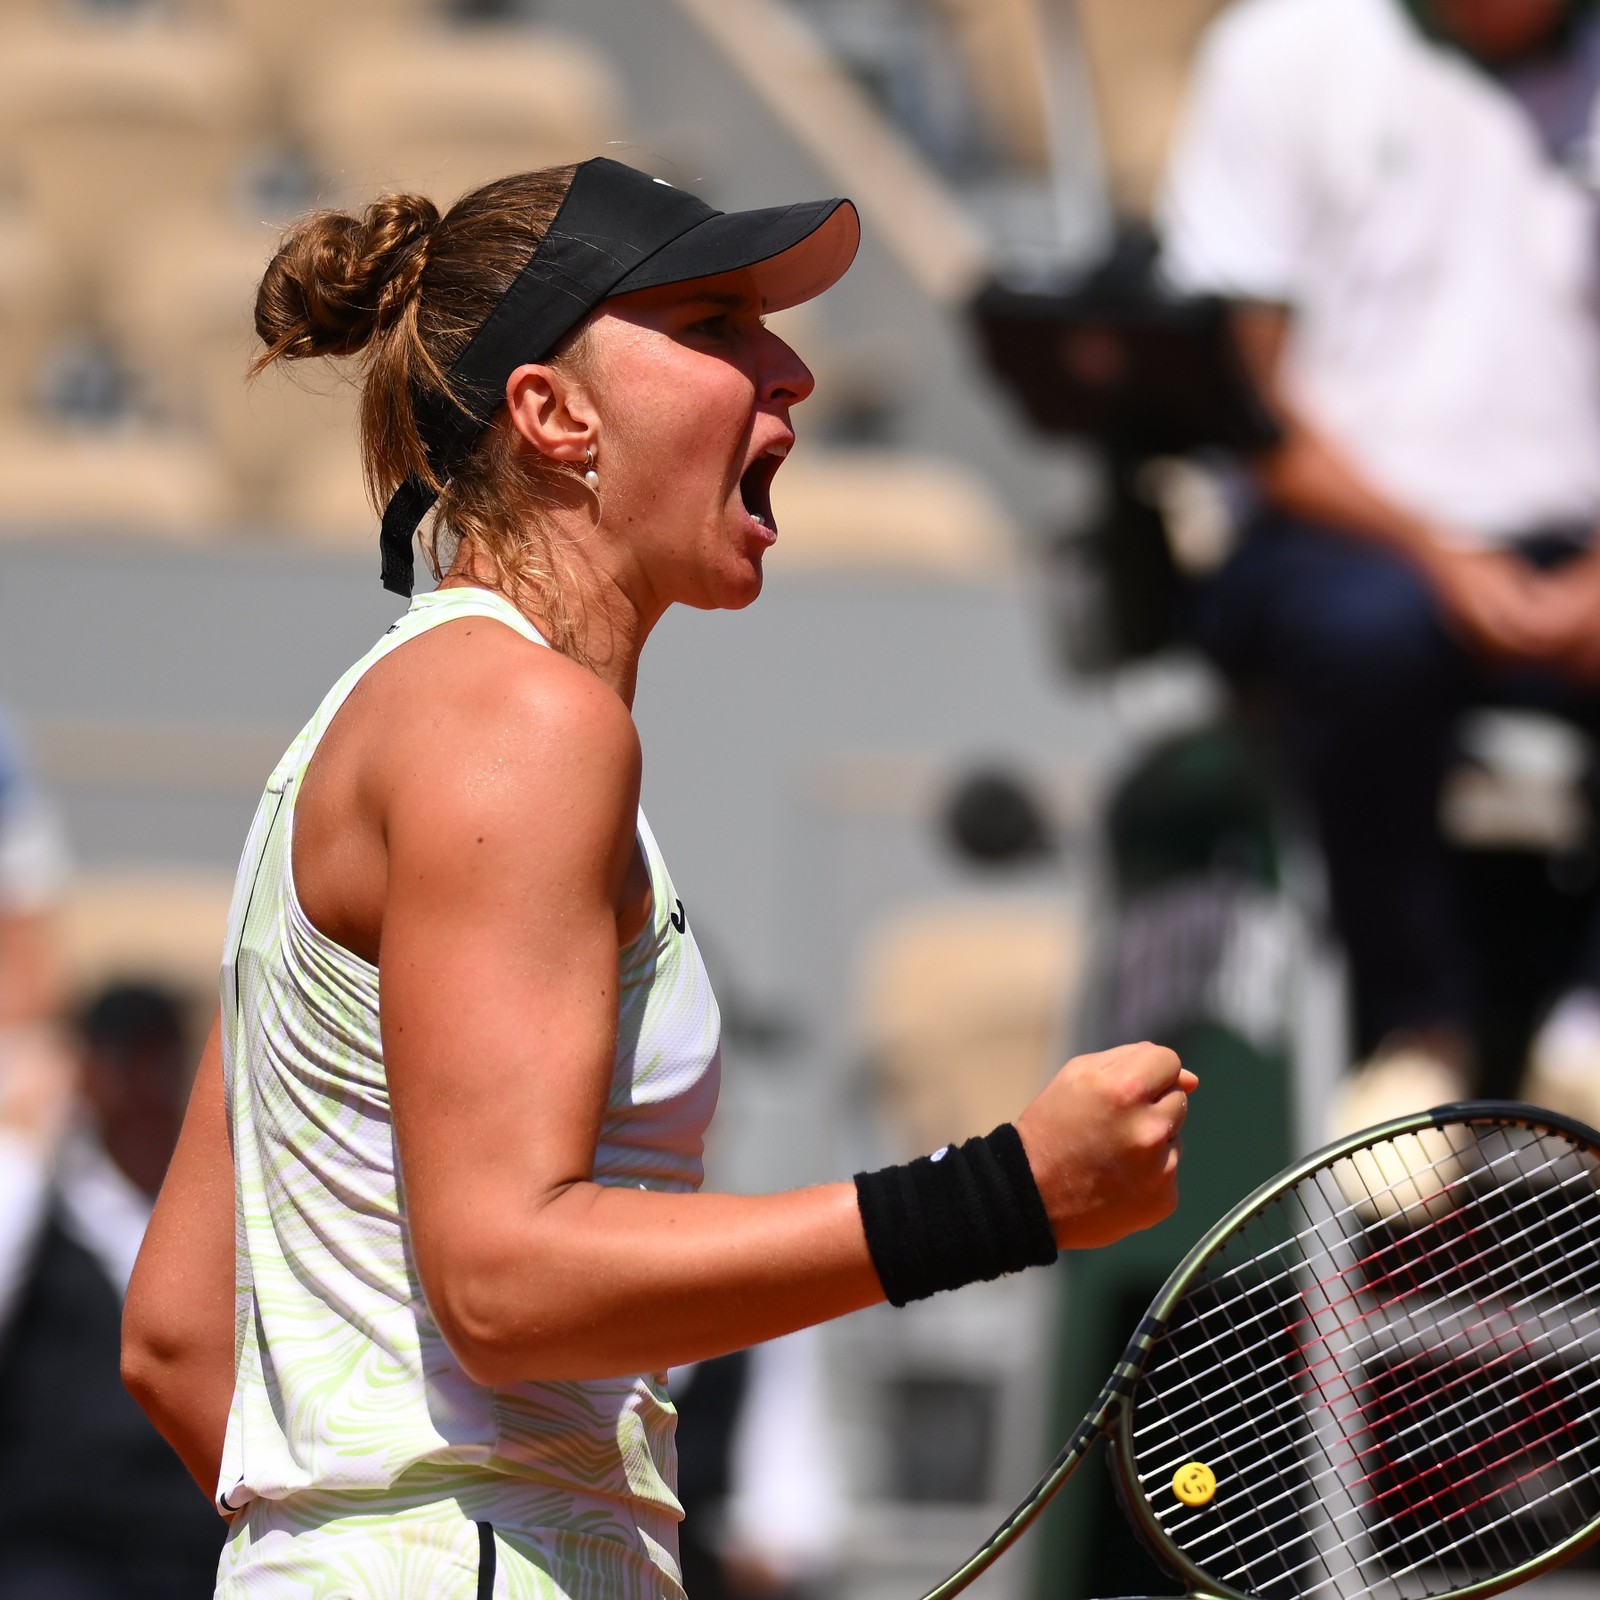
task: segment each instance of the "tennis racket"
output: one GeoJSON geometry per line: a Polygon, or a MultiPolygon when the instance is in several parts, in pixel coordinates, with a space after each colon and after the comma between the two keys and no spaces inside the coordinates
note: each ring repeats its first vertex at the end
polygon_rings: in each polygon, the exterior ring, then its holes
{"type": "Polygon", "coordinates": [[[1521,1104],[1471,1101],[1380,1125],[1310,1156],[1243,1200],[1188,1253],[1151,1306],[1094,1406],[1042,1480],[981,1549],[923,1600],[956,1596],[1019,1538],[1103,1434],[1111,1440],[1119,1501],[1151,1553],[1196,1596],[1227,1600],[1430,1600],[1495,1594],[1558,1564],[1600,1536],[1600,1135],[1575,1121],[1521,1104]]]}

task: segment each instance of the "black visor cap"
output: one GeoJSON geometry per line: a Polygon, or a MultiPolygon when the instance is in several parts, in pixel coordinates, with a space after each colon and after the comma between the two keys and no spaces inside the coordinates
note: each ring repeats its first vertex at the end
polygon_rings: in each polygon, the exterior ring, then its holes
{"type": "Polygon", "coordinates": [[[860,228],[855,208],[847,199],[833,199],[737,213],[717,213],[652,254],[612,289],[612,296],[742,271],[751,275],[764,312],[783,310],[815,297],[834,284],[850,266],[859,244],[860,228]]]}

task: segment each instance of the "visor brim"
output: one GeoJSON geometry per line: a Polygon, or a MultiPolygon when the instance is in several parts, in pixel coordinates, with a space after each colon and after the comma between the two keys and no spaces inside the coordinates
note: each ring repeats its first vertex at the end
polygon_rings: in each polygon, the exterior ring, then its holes
{"type": "Polygon", "coordinates": [[[837,282],[853,261],[860,242],[860,220],[853,204],[843,198],[712,216],[657,251],[611,289],[613,295],[742,271],[752,274],[765,312],[779,311],[816,297],[837,282]]]}

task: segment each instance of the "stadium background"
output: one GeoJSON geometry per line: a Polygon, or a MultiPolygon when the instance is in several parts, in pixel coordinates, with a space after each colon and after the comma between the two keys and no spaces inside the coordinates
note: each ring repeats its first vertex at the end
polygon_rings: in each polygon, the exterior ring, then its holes
{"type": "MultiPolygon", "coordinates": [[[[645,801],[708,953],[728,1020],[727,1087],[712,1154],[712,1181],[757,1190],[841,1174],[1011,1115],[1070,1039],[1096,886],[1094,819],[1129,746],[1191,692],[1181,674],[1075,678],[1059,637],[1075,602],[1049,552],[1092,517],[1098,482],[1089,454],[1035,438],[980,362],[961,307],[996,263],[1022,280],[1088,261],[1147,199],[1207,0],[539,0],[443,5],[422,0],[3,0],[0,15],[0,685],[64,814],[77,866],[62,925],[74,989],[128,973],[172,979],[205,1004],[235,858],[261,781],[323,690],[397,611],[376,580],[375,518],[362,497],[349,388],[300,373],[245,384],[251,294],[280,223],[311,204],[355,204],[386,187],[416,187],[442,201],[501,171],[612,153],[731,208],[841,192],[858,200],[866,229],[859,265],[830,296],[780,320],[820,380],[775,493],[781,536],[761,604],[743,615],[669,616],[649,648],[638,712],[647,758],[645,801]],[[959,778],[982,766],[1017,772],[1044,798],[1059,848],[997,875],[966,865],[945,845],[940,816],[959,778]]],[[[835,1592],[903,1597],[953,1564],[1032,1478],[1047,1449],[1045,1388],[1060,1284],[1038,1274],[896,1316],[869,1313],[828,1332],[827,1394],[846,1492],[835,1592]]],[[[985,1594],[1027,1593],[1026,1560],[997,1572],[985,1594]]]]}

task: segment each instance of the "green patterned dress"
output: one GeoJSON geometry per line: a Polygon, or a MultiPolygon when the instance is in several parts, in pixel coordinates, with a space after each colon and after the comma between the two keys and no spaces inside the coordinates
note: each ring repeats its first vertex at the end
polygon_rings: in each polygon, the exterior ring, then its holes
{"type": "MultiPolygon", "coordinates": [[[[537,643],[540,637],[510,603],[484,589],[460,588],[426,594],[334,688],[272,774],[252,827],[237,882],[221,979],[224,1072],[237,1190],[236,1382],[218,1491],[220,1504],[242,1508],[220,1565],[218,1594],[233,1600],[442,1600],[492,1594],[542,1600],[679,1600],[673,1411],[661,1374],[600,1381],[477,1385],[460,1368],[431,1317],[412,1261],[380,1040],[378,970],[317,931],[299,904],[289,868],[296,789],[323,732],[365,670],[430,627],[464,616],[496,618],[537,643]],[[478,1524],[491,1524],[497,1579],[479,1584],[487,1535],[478,1524]]],[[[638,832],[653,886],[653,920],[621,953],[620,1015],[614,1070],[594,1168],[597,1182],[681,1193],[699,1187],[703,1134],[715,1104],[719,1074],[719,1016],[704,968],[659,851],[641,812],[638,832]]]]}

